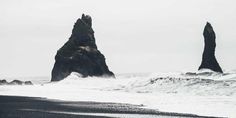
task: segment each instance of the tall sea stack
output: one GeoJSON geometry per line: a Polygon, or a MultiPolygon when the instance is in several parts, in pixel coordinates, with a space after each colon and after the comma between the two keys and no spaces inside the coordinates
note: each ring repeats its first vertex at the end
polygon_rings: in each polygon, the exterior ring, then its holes
{"type": "Polygon", "coordinates": [[[85,15],[83,14],[81,18],[78,19],[73,28],[72,33],[68,41],[58,50],[56,55],[55,58],[55,63],[52,72],[52,76],[51,81],[59,81],[65,78],[73,72],[76,72],[82,75],[82,77],[93,76],[107,76],[114,77],[114,73],[109,70],[107,65],[106,64],[104,55],[98,50],[95,41],[94,32],[92,28],[92,19],[89,15],[85,15]]]}
{"type": "Polygon", "coordinates": [[[204,29],[203,35],[204,37],[204,41],[205,45],[203,54],[202,58],[202,62],[198,70],[203,69],[210,69],[216,72],[218,72],[223,73],[223,72],[217,61],[215,57],[215,52],[216,44],[215,40],[216,38],[215,33],[210,23],[207,22],[207,23],[204,29]]]}

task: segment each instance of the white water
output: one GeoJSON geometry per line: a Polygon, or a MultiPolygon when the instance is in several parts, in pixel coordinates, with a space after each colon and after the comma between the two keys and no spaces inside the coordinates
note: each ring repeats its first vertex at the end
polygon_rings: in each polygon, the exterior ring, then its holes
{"type": "Polygon", "coordinates": [[[44,97],[54,99],[78,101],[114,102],[137,104],[141,104],[148,108],[157,109],[161,111],[185,113],[191,113],[201,115],[231,117],[236,117],[236,72],[230,72],[225,74],[221,74],[208,71],[200,71],[202,72],[190,73],[165,73],[143,74],[127,74],[117,75],[116,79],[91,77],[87,78],[78,78],[75,73],[63,80],[59,82],[43,84],[38,84],[31,86],[10,86],[8,85],[0,86],[0,95],[12,95],[27,96],[44,97]]]}

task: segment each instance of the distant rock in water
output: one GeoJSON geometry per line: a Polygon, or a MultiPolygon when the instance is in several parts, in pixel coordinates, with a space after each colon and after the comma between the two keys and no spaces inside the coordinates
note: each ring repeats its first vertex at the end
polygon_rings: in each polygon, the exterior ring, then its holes
{"type": "Polygon", "coordinates": [[[91,76],[105,76],[114,77],[114,74],[109,70],[107,65],[106,64],[104,55],[98,50],[95,41],[94,32],[92,28],[92,19],[89,15],[85,15],[83,14],[81,18],[77,20],[72,31],[72,33],[68,41],[58,50],[56,55],[55,58],[55,63],[52,72],[52,76],[51,81],[59,81],[65,78],[73,72],[76,72],[80,74],[84,77],[91,76]]]}
{"type": "Polygon", "coordinates": [[[27,85],[32,85],[34,84],[30,81],[25,81],[24,84],[27,85]]]}
{"type": "Polygon", "coordinates": [[[203,69],[210,69],[216,72],[218,72],[223,73],[223,72],[217,61],[215,57],[215,52],[216,44],[215,40],[216,38],[215,33],[210,23],[207,22],[207,23],[204,29],[204,33],[203,31],[205,45],[203,54],[202,58],[202,62],[198,70],[203,69]]]}
{"type": "Polygon", "coordinates": [[[26,82],[18,80],[14,80],[10,82],[8,82],[5,80],[0,80],[0,85],[32,85],[34,84],[30,81],[24,81],[26,82]]]}
{"type": "Polygon", "coordinates": [[[18,80],[14,80],[8,84],[13,85],[22,85],[24,83],[22,81],[18,80]]]}
{"type": "Polygon", "coordinates": [[[5,85],[9,83],[4,79],[2,80],[0,80],[0,85],[5,85]]]}

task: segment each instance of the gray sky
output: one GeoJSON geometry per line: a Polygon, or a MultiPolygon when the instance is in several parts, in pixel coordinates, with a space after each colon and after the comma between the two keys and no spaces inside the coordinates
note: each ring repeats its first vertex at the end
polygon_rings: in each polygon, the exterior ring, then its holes
{"type": "Polygon", "coordinates": [[[57,51],[69,38],[74,23],[83,13],[91,15],[93,19],[93,27],[95,31],[95,36],[98,48],[105,55],[107,63],[110,69],[115,73],[146,72],[190,71],[195,71],[200,64],[203,48],[203,38],[202,33],[206,21],[210,21],[217,35],[217,44],[216,53],[217,59],[221,66],[225,70],[231,70],[236,69],[235,61],[236,57],[235,53],[236,49],[236,13],[235,0],[141,0],[62,0],[0,0],[0,52],[1,56],[0,61],[0,74],[3,76],[49,76],[54,63],[54,57],[57,51]]]}

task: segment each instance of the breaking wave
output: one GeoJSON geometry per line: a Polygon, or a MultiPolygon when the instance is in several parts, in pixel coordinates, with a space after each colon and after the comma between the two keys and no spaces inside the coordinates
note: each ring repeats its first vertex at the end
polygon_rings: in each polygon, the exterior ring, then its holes
{"type": "MultiPolygon", "coordinates": [[[[236,71],[228,72],[223,74],[214,72],[209,70],[203,70],[196,72],[187,72],[165,73],[152,73],[122,74],[117,74],[115,79],[113,78],[90,77],[86,78],[81,78],[77,73],[73,73],[65,79],[61,81],[52,83],[48,82],[50,78],[43,78],[39,79],[31,78],[33,80],[34,86],[44,86],[44,88],[51,87],[57,88],[57,90],[69,88],[67,89],[70,91],[72,90],[70,88],[74,88],[74,90],[85,89],[93,90],[110,91],[118,91],[138,93],[152,93],[156,94],[160,93],[175,94],[180,94],[199,95],[203,96],[207,95],[209,96],[213,95],[222,96],[236,96],[236,71]],[[38,82],[35,80],[41,80],[38,82]]],[[[28,77],[27,80],[31,80],[28,77]]],[[[3,86],[2,88],[6,89],[3,86]]]]}
{"type": "Polygon", "coordinates": [[[130,76],[132,75],[128,76],[125,77],[136,78],[124,85],[120,85],[119,87],[113,88],[113,90],[117,90],[130,92],[145,93],[161,93],[159,92],[166,93],[180,93],[202,95],[222,95],[227,96],[236,95],[236,73],[227,73],[223,74],[214,72],[208,70],[205,70],[197,72],[173,73],[160,73],[152,74],[144,76],[134,76],[136,75],[130,76]]]}

